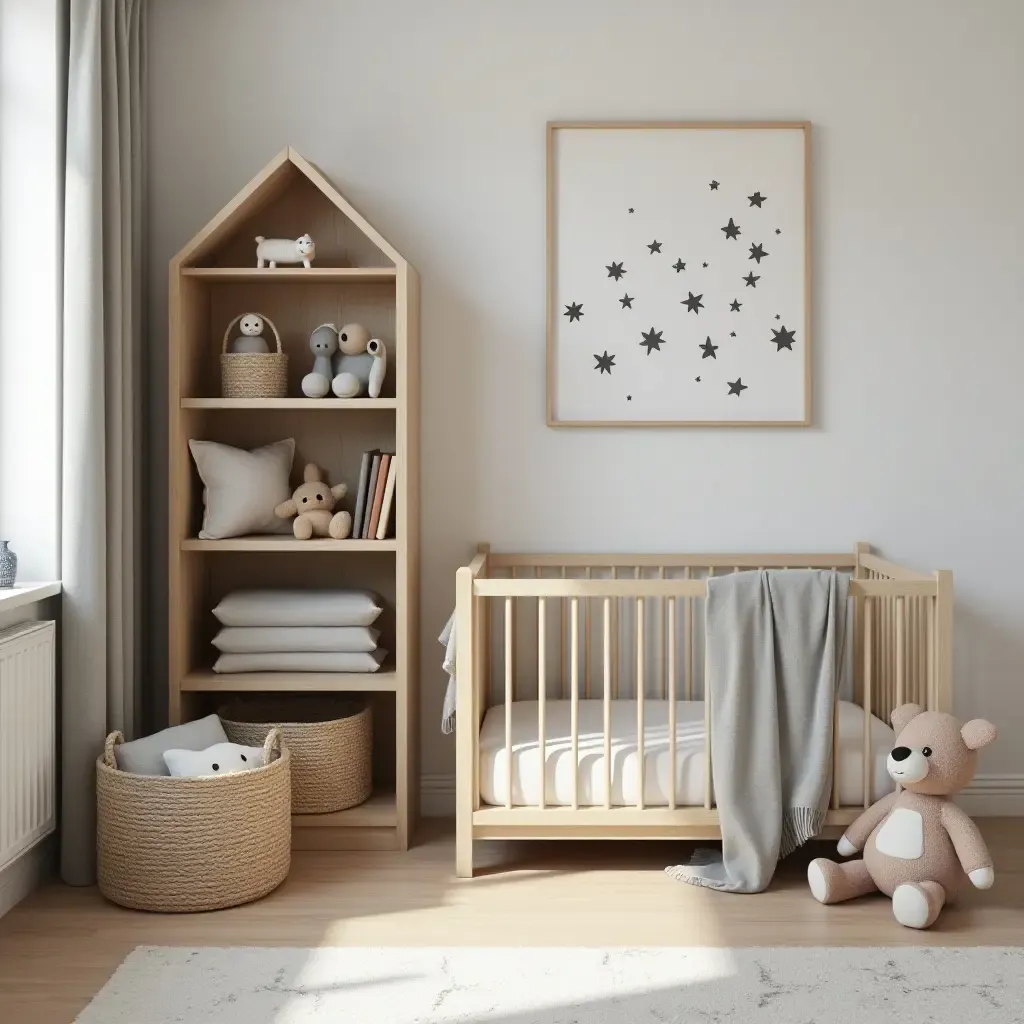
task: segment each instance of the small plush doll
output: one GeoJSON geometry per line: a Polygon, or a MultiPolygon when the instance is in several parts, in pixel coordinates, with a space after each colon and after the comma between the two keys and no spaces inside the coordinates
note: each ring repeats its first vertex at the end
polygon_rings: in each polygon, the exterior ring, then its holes
{"type": "Polygon", "coordinates": [[[310,335],[309,346],[314,356],[314,364],[312,372],[306,375],[301,382],[301,388],[305,397],[316,398],[325,397],[330,391],[333,374],[332,357],[338,352],[338,330],[333,324],[325,323],[316,327],[310,335]]]}
{"type": "Polygon", "coordinates": [[[365,394],[372,398],[379,397],[386,371],[386,348],[380,339],[371,338],[367,328],[359,324],[347,324],[338,333],[339,354],[334,358],[334,375],[331,388],[338,398],[352,398],[365,394]]]}
{"type": "Polygon", "coordinates": [[[323,479],[322,471],[311,462],[305,466],[303,484],[296,489],[291,499],[280,504],[275,509],[275,514],[284,520],[296,516],[293,526],[294,536],[300,540],[307,540],[314,536],[345,540],[350,534],[352,519],[347,511],[334,512],[336,502],[347,494],[347,486],[343,483],[330,487],[323,479]]]}
{"type": "Polygon", "coordinates": [[[227,774],[264,767],[264,752],[262,748],[246,746],[229,742],[222,742],[200,751],[195,751],[184,749],[171,749],[164,752],[163,757],[171,776],[176,777],[200,777],[227,774]]]}
{"type": "Polygon", "coordinates": [[[978,750],[995,740],[996,727],[980,718],[962,724],[950,714],[922,710],[917,704],[906,704],[894,709],[891,718],[898,739],[887,760],[887,770],[899,788],[870,807],[847,830],[837,846],[841,857],[863,851],[863,859],[837,863],[820,857],[808,867],[808,880],[813,896],[825,905],[844,901],[879,890],[892,898],[895,920],[908,927],[922,929],[934,924],[945,902],[953,900],[968,882],[980,889],[990,888],[994,880],[992,859],[977,826],[951,799],[973,779],[978,750]]]}
{"type": "Polygon", "coordinates": [[[241,318],[239,323],[240,335],[235,337],[231,346],[231,353],[268,353],[270,349],[268,342],[262,335],[265,324],[263,319],[258,313],[246,313],[241,318]]]}

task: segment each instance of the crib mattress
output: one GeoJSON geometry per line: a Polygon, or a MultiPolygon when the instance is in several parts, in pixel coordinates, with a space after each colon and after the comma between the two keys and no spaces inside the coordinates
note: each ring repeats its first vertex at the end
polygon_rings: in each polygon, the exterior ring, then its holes
{"type": "MultiPolygon", "coordinates": [[[[677,702],[676,722],[677,754],[675,797],[678,806],[703,806],[705,779],[704,705],[702,701],[677,702]]],[[[540,803],[541,777],[538,737],[538,702],[520,701],[512,703],[512,801],[514,806],[536,806],[540,803]]],[[[548,700],[546,704],[544,787],[547,806],[572,806],[573,767],[570,734],[570,701],[548,700]]],[[[611,703],[612,806],[636,806],[638,799],[637,712],[636,700],[618,700],[611,703]]],[[[577,769],[580,806],[604,806],[605,790],[603,701],[579,700],[579,756],[577,769]]],[[[668,701],[644,700],[644,805],[667,806],[670,789],[668,701]]],[[[863,804],[863,708],[851,703],[839,702],[839,797],[843,807],[863,804]]],[[[500,704],[487,710],[480,734],[480,784],[483,803],[505,805],[509,765],[505,749],[505,706],[500,704]]],[[[872,803],[894,788],[886,769],[886,759],[894,741],[894,733],[884,722],[871,716],[872,803]]]]}

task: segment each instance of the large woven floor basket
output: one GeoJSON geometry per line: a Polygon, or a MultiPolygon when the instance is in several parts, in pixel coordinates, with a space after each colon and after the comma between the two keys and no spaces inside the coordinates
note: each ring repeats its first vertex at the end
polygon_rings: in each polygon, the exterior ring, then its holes
{"type": "Polygon", "coordinates": [[[293,696],[240,702],[218,712],[229,739],[236,743],[259,746],[272,726],[280,729],[292,759],[292,811],[297,814],[327,813],[347,809],[368,800],[372,790],[372,716],[370,707],[330,698],[293,696]]]}
{"type": "Polygon", "coordinates": [[[108,736],[103,756],[97,761],[97,840],[99,889],[110,900],[128,908],[165,912],[190,912],[214,910],[253,901],[274,890],[288,875],[291,849],[290,756],[276,729],[266,736],[264,767],[222,776],[183,778],[134,774],[117,769],[114,748],[124,740],[119,731],[108,736]]]}

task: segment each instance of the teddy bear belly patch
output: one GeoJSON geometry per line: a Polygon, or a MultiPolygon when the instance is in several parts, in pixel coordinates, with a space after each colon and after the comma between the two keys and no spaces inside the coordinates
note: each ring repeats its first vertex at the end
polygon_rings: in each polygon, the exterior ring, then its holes
{"type": "Polygon", "coordinates": [[[908,808],[897,808],[891,814],[877,835],[875,841],[876,849],[883,854],[899,859],[914,860],[923,856],[923,820],[921,814],[908,808]]]}

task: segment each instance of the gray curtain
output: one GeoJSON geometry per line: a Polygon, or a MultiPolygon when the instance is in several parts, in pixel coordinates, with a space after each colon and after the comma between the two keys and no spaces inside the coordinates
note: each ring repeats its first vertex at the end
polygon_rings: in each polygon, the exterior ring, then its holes
{"type": "Polygon", "coordinates": [[[64,234],[64,253],[61,574],[64,588],[63,605],[61,876],[70,884],[91,884],[95,879],[95,762],[108,730],[134,734],[138,717],[139,545],[142,225],[142,0],[70,0],[64,234]]]}

